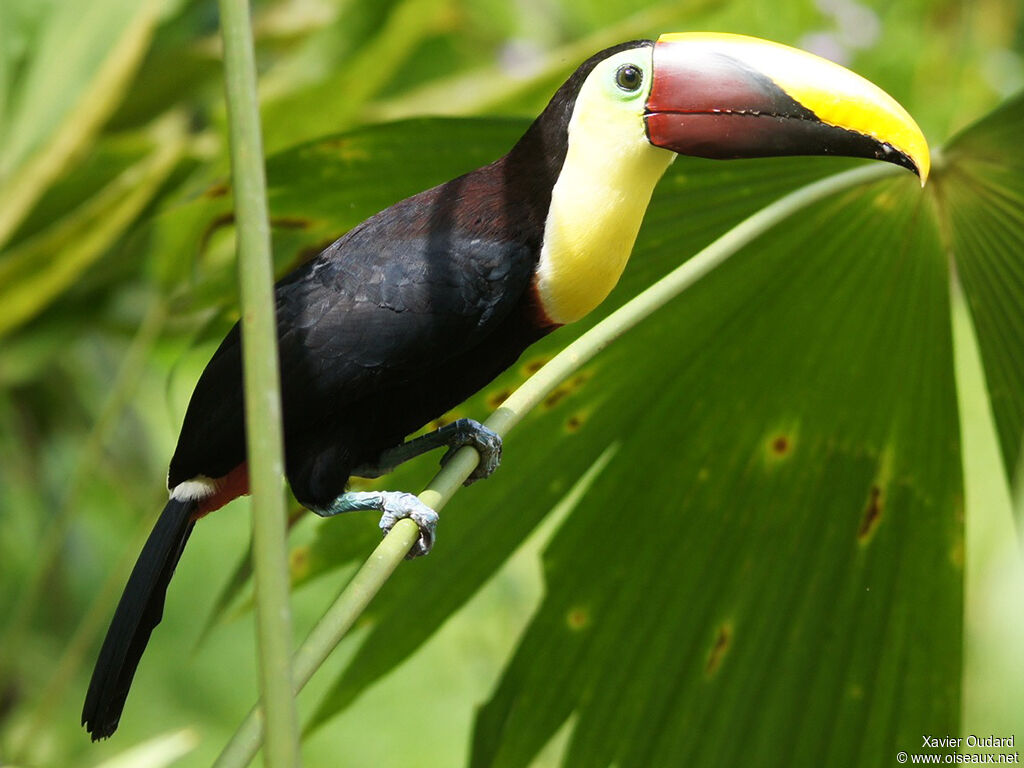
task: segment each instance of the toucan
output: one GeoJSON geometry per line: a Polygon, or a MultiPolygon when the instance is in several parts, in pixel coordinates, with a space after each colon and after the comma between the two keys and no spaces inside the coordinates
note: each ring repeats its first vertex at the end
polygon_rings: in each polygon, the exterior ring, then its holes
{"type": "MultiPolygon", "coordinates": [[[[470,481],[490,475],[500,461],[501,439],[477,422],[462,419],[413,440],[405,439],[485,386],[542,336],[589,313],[609,294],[624,269],[656,183],[678,154],[718,159],[830,154],[879,159],[906,167],[925,180],[929,170],[928,146],[917,124],[891,96],[843,67],[787,46],[733,34],[686,33],[624,43],[599,52],[580,65],[508,153],[488,165],[399,202],[364,221],[278,282],[275,289],[287,479],[297,501],[322,517],[359,509],[380,510],[385,533],[399,518],[412,517],[422,531],[412,555],[426,554],[432,546],[437,515],[411,494],[391,491],[345,492],[350,476],[379,477],[405,461],[437,447],[473,446],[482,457],[470,481]]],[[[240,332],[236,324],[213,354],[191,396],[167,478],[170,496],[130,576],[101,649],[86,696],[82,720],[94,740],[110,736],[117,727],[141,655],[162,614],[167,586],[197,519],[248,492],[240,332]]]]}

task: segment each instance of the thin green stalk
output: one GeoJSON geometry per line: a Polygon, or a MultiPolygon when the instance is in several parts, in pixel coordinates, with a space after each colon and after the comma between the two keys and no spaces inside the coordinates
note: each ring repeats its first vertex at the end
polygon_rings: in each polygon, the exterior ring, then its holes
{"type": "Polygon", "coordinates": [[[1018,538],[1023,549],[1024,547],[1024,436],[1022,436],[1021,447],[1018,457],[1018,462],[1014,474],[1011,486],[1011,490],[1013,498],[1013,508],[1014,518],[1018,525],[1018,538]]]}
{"type": "MultiPolygon", "coordinates": [[[[418,538],[419,532],[415,523],[407,519],[398,522],[376,548],[311,632],[295,656],[293,667],[295,695],[301,690],[391,575],[418,538]]],[[[249,765],[262,743],[264,727],[262,707],[258,703],[250,711],[214,764],[214,768],[242,768],[249,765]]],[[[473,450],[471,460],[475,464],[478,458],[473,450]]]]}
{"type": "MultiPolygon", "coordinates": [[[[894,167],[874,164],[832,176],[792,192],[734,227],[700,252],[575,340],[517,389],[484,423],[503,437],[560,384],[612,342],[627,332],[747,245],[795,213],[838,192],[892,175],[894,167]]],[[[419,533],[414,523],[403,519],[392,529],[322,617],[294,656],[294,691],[298,693],[327,658],[411,548],[419,533]]],[[[480,458],[474,449],[465,446],[442,468],[418,497],[434,510],[441,510],[475,468],[480,458]]],[[[254,758],[263,737],[263,720],[259,704],[251,710],[215,763],[215,768],[243,768],[254,758]]]]}
{"type": "Polygon", "coordinates": [[[220,9],[238,246],[248,462],[253,514],[253,551],[261,694],[267,714],[267,742],[263,761],[268,768],[285,768],[299,765],[298,733],[291,673],[291,624],[283,481],[283,445],[272,263],[264,165],[257,94],[255,61],[248,0],[219,0],[220,9]]]}

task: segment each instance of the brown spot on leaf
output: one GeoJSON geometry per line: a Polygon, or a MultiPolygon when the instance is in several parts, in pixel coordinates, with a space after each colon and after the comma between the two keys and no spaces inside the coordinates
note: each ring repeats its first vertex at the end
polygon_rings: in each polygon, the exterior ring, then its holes
{"type": "Polygon", "coordinates": [[[528,377],[540,370],[546,363],[550,361],[551,356],[542,356],[527,361],[522,367],[523,374],[528,377]]]}
{"type": "Polygon", "coordinates": [[[963,570],[964,566],[965,553],[964,550],[964,541],[961,535],[954,542],[949,554],[951,563],[959,570],[963,570]]]}
{"type": "Polygon", "coordinates": [[[504,401],[512,394],[513,390],[507,387],[495,391],[488,394],[486,398],[486,404],[490,410],[494,410],[501,406],[504,401]]]}
{"type": "Polygon", "coordinates": [[[300,230],[309,228],[314,223],[310,219],[299,217],[291,217],[279,216],[270,218],[270,222],[271,226],[283,229],[291,229],[300,230]]]}
{"type": "Polygon", "coordinates": [[[796,425],[787,425],[774,428],[763,437],[760,446],[761,459],[769,467],[776,467],[791,459],[798,441],[798,429],[796,425]]]}
{"type": "Polygon", "coordinates": [[[585,422],[587,417],[582,413],[578,413],[571,415],[566,421],[565,427],[568,432],[573,433],[578,432],[585,422]]]}
{"type": "Polygon", "coordinates": [[[864,543],[871,537],[875,529],[880,521],[883,509],[883,504],[881,488],[877,485],[872,485],[867,506],[864,512],[862,520],[858,530],[858,538],[860,542],[864,543]]]}
{"type": "Polygon", "coordinates": [[[587,627],[590,623],[591,617],[589,608],[585,606],[577,606],[570,609],[566,616],[566,622],[569,628],[574,631],[581,631],[587,627]]]}
{"type": "Polygon", "coordinates": [[[593,377],[593,372],[589,371],[582,371],[570,380],[570,386],[574,389],[578,389],[593,377]]]}
{"type": "Polygon", "coordinates": [[[235,221],[233,213],[228,212],[220,215],[213,219],[205,228],[200,237],[199,249],[201,253],[205,252],[212,237],[220,229],[232,225],[235,221]]]}
{"type": "Polygon", "coordinates": [[[714,675],[721,665],[723,659],[731,644],[732,629],[729,624],[723,624],[719,629],[718,633],[708,655],[705,670],[705,676],[710,677],[714,675]]]}
{"type": "Polygon", "coordinates": [[[203,194],[209,198],[216,198],[226,196],[230,190],[230,187],[228,183],[224,181],[220,181],[210,186],[203,194]]]}
{"type": "Polygon", "coordinates": [[[308,546],[299,546],[291,551],[289,557],[289,568],[293,579],[298,580],[303,578],[308,574],[310,566],[310,551],[308,546]]]}
{"type": "Polygon", "coordinates": [[[345,161],[364,160],[370,156],[365,146],[347,136],[325,138],[317,142],[315,149],[318,154],[325,154],[324,150],[335,158],[345,161]]]}
{"type": "Polygon", "coordinates": [[[16,679],[12,679],[0,684],[0,718],[0,722],[5,722],[18,707],[23,699],[22,683],[16,679]]]}
{"type": "Polygon", "coordinates": [[[561,384],[552,391],[543,402],[543,406],[547,409],[553,408],[570,395],[574,394],[592,377],[592,373],[588,372],[580,372],[571,379],[561,384]]]}
{"type": "Polygon", "coordinates": [[[430,422],[427,426],[427,432],[434,431],[455,421],[460,417],[456,414],[450,412],[439,417],[430,422]]]}
{"type": "Polygon", "coordinates": [[[309,511],[305,508],[297,505],[289,509],[286,526],[287,525],[288,531],[303,518],[304,518],[309,511]]]}
{"type": "Polygon", "coordinates": [[[543,407],[547,409],[553,408],[561,402],[569,393],[568,389],[563,386],[557,388],[543,400],[543,407]]]}

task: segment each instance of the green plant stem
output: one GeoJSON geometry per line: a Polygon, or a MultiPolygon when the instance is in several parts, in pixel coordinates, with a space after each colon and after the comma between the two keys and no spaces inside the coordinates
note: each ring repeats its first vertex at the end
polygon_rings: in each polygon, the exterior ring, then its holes
{"type": "Polygon", "coordinates": [[[297,717],[292,692],[291,655],[291,625],[283,479],[283,444],[272,262],[254,53],[248,0],[219,0],[221,18],[234,199],[237,227],[248,464],[253,513],[253,551],[261,694],[266,713],[267,735],[264,762],[268,768],[285,768],[299,765],[297,717]]]}
{"type": "MultiPolygon", "coordinates": [[[[407,519],[397,523],[356,573],[329,609],[315,626],[295,656],[293,668],[294,680],[294,693],[298,693],[344,636],[397,567],[420,535],[416,524],[407,519]]],[[[250,764],[261,744],[264,726],[262,708],[257,704],[250,711],[214,764],[214,768],[241,768],[250,764]]],[[[475,450],[471,462],[477,462],[475,450]]]]}
{"type": "MultiPolygon", "coordinates": [[[[850,170],[802,187],[752,215],[572,342],[516,390],[484,423],[503,437],[545,399],[556,387],[605,348],[751,242],[802,209],[842,191],[890,176],[896,171],[893,167],[879,164],[850,170]]],[[[329,608],[294,656],[295,693],[299,692],[327,658],[411,548],[419,533],[414,523],[403,519],[392,529],[329,608]]],[[[443,508],[472,472],[480,459],[474,448],[463,447],[435,476],[418,498],[437,511],[443,508]]],[[[259,704],[251,710],[215,763],[215,768],[242,768],[249,764],[259,748],[263,735],[262,715],[259,704]]]]}

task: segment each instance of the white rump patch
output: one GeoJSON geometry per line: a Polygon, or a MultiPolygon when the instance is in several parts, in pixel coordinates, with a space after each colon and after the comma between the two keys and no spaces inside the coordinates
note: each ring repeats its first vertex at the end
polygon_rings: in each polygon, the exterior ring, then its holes
{"type": "Polygon", "coordinates": [[[197,501],[208,497],[214,494],[218,487],[216,480],[205,476],[199,475],[192,479],[178,484],[170,493],[170,498],[180,501],[197,501]]]}

